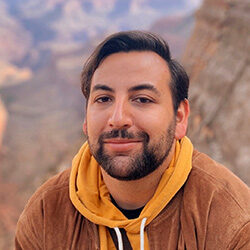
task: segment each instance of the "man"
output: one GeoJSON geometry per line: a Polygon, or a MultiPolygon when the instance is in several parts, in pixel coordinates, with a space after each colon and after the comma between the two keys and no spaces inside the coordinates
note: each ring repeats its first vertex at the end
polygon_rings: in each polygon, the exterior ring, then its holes
{"type": "Polygon", "coordinates": [[[130,31],[115,34],[109,37],[98,46],[85,64],[82,74],[82,89],[87,101],[86,118],[83,127],[88,139],[73,160],[72,168],[54,177],[40,187],[27,204],[18,222],[15,242],[17,249],[191,249],[250,249],[250,189],[228,170],[205,155],[193,149],[192,142],[185,136],[189,113],[188,92],[189,80],[183,68],[171,56],[166,42],[159,37],[148,32],[130,31]]]}

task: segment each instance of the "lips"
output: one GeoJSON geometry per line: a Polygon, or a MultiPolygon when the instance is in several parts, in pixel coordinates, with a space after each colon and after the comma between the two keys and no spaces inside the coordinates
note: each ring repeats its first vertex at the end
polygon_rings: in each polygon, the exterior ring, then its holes
{"type": "Polygon", "coordinates": [[[120,152],[124,152],[132,150],[139,146],[142,142],[141,140],[122,139],[121,139],[107,139],[103,141],[104,144],[106,149],[113,151],[120,152]]]}

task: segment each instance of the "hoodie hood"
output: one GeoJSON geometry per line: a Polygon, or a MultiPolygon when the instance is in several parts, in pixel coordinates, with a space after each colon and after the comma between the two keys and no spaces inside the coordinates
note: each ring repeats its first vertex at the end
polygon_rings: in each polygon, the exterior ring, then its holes
{"type": "MultiPolygon", "coordinates": [[[[131,242],[129,235],[138,235],[138,240],[139,238],[140,228],[143,218],[146,218],[144,227],[146,226],[156,217],[175,195],[185,182],[191,170],[191,165],[193,149],[192,142],[185,136],[181,141],[176,142],[175,154],[169,166],[164,173],[161,179],[157,189],[154,195],[148,203],[146,204],[138,218],[130,220],[125,217],[119,209],[115,207],[111,201],[109,193],[101,175],[100,167],[91,153],[87,142],[83,144],[83,145],[73,160],[70,178],[70,198],[73,204],[80,213],[89,220],[99,226],[99,233],[103,234],[105,230],[105,227],[114,228],[124,228],[126,231],[131,242]]],[[[104,242],[101,238],[101,247],[104,242]]]]}

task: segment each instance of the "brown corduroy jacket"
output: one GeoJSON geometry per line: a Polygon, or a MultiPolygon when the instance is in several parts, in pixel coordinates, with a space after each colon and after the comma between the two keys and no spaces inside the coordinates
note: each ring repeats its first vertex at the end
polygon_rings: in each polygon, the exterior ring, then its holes
{"type": "MultiPolygon", "coordinates": [[[[166,250],[183,249],[193,250],[198,249],[218,250],[223,249],[250,249],[250,189],[228,170],[224,167],[214,161],[204,154],[194,151],[193,158],[192,169],[187,181],[167,206],[161,212],[145,229],[147,233],[149,242],[150,249],[166,250]]],[[[20,217],[17,227],[15,242],[16,249],[34,250],[45,249],[100,249],[100,245],[98,231],[98,226],[88,220],[78,212],[72,204],[69,197],[69,181],[70,169],[69,169],[52,178],[39,188],[29,201],[20,217]]]]}

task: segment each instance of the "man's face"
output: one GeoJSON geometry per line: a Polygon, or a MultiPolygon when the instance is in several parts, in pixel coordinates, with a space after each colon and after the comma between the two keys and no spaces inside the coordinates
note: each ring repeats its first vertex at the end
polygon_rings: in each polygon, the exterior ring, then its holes
{"type": "Polygon", "coordinates": [[[165,161],[172,147],[175,135],[175,118],[171,94],[169,86],[171,78],[167,64],[160,56],[153,52],[132,52],[126,53],[122,52],[110,55],[103,61],[94,73],[91,84],[90,96],[88,101],[86,119],[86,130],[91,152],[104,170],[113,177],[122,180],[132,180],[139,179],[151,173],[165,161]]]}

